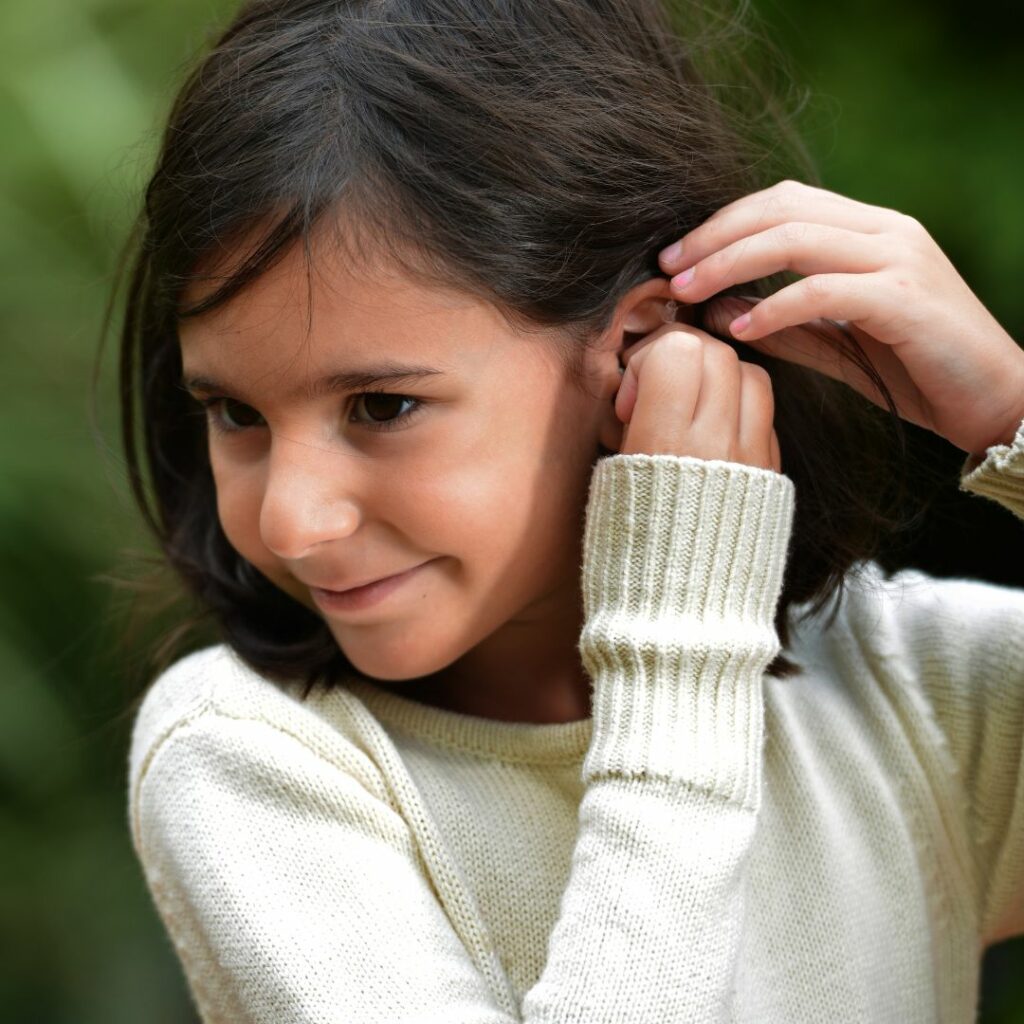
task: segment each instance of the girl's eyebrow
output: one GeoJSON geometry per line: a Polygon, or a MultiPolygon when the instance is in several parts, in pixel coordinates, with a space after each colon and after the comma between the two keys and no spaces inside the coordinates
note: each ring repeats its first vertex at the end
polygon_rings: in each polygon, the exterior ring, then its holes
{"type": "MultiPolygon", "coordinates": [[[[382,384],[397,386],[416,382],[425,377],[442,374],[442,370],[423,366],[390,364],[380,366],[364,368],[326,375],[307,386],[300,387],[285,398],[313,398],[344,391],[354,391],[382,384]]],[[[211,395],[227,395],[238,393],[238,389],[204,375],[184,375],[181,384],[192,393],[211,395]]]]}

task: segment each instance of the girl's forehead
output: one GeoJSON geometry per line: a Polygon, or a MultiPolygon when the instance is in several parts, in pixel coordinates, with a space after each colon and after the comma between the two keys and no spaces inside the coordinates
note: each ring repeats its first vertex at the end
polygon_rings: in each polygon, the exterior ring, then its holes
{"type": "MultiPolygon", "coordinates": [[[[224,315],[209,317],[227,323],[274,315],[300,314],[307,318],[315,308],[332,314],[344,309],[349,316],[378,318],[386,310],[406,316],[429,316],[433,314],[469,312],[489,305],[460,290],[431,281],[378,254],[363,250],[354,258],[350,250],[315,239],[309,248],[300,242],[294,243],[269,267],[245,285],[238,294],[239,301],[229,300],[210,312],[224,315]]],[[[253,255],[261,237],[249,234],[232,246],[202,260],[182,296],[182,308],[187,308],[206,299],[235,275],[253,255]]]]}
{"type": "MultiPolygon", "coordinates": [[[[297,245],[234,296],[204,314],[179,320],[179,336],[183,346],[241,336],[254,340],[267,336],[308,336],[311,341],[336,341],[343,336],[346,345],[362,347],[397,335],[422,337],[426,340],[436,334],[446,335],[502,322],[491,305],[469,294],[426,282],[394,266],[351,264],[327,252],[309,259],[301,245],[297,245]]],[[[183,297],[185,306],[198,302],[221,286],[244,256],[232,255],[212,268],[203,270],[186,290],[183,297]]]]}
{"type": "Polygon", "coordinates": [[[342,202],[319,215],[315,222],[282,243],[276,240],[285,223],[294,220],[293,211],[284,206],[276,207],[230,229],[205,247],[194,268],[199,276],[225,280],[259,256],[274,255],[270,270],[278,270],[282,276],[299,279],[320,277],[322,286],[329,287],[345,283],[370,288],[415,286],[453,302],[465,297],[461,290],[438,276],[437,254],[423,249],[420,242],[382,226],[350,204],[342,202]]]}
{"type": "MultiPolygon", "coordinates": [[[[310,265],[298,246],[232,298],[205,313],[180,320],[178,332],[185,382],[223,382],[230,394],[255,394],[270,379],[293,390],[321,390],[317,382],[332,377],[355,379],[360,374],[390,368],[403,371],[407,385],[419,371],[421,380],[446,374],[473,375],[506,363],[503,352],[515,362],[527,356],[525,348],[493,306],[467,294],[429,284],[389,268],[350,268],[323,257],[310,265]]],[[[206,386],[194,390],[217,390],[206,386]]]]}

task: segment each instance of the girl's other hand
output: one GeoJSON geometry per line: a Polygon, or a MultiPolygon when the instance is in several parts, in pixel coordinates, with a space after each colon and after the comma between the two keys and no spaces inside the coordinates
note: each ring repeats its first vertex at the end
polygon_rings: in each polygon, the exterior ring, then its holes
{"type": "Polygon", "coordinates": [[[781,458],[774,425],[774,400],[770,376],[762,367],[742,361],[730,345],[696,328],[667,323],[623,351],[625,369],[615,400],[615,413],[624,425],[620,454],[667,454],[741,463],[781,473],[781,458]]]}
{"type": "Polygon", "coordinates": [[[673,296],[687,303],[707,302],[705,323],[768,355],[791,361],[843,381],[880,407],[886,403],[867,376],[806,326],[824,327],[827,335],[843,330],[856,339],[890,389],[901,418],[932,431],[968,453],[982,455],[991,445],[1011,443],[1024,414],[1024,352],[978,299],[922,225],[912,217],[788,179],[725,206],[658,256],[663,272],[677,275],[672,284],[673,296]],[[719,291],[787,269],[807,276],[762,300],[710,299],[719,291]]]}

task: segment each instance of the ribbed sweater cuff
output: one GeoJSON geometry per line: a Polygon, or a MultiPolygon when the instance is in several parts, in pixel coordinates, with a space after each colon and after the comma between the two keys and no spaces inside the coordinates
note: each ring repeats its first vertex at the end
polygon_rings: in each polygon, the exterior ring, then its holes
{"type": "Polygon", "coordinates": [[[583,766],[584,782],[601,775],[658,776],[683,781],[749,807],[759,804],[763,708],[762,673],[781,647],[774,625],[795,506],[795,484],[783,474],[737,463],[668,455],[618,454],[599,460],[592,473],[584,538],[582,580],[585,621],[578,649],[592,681],[593,736],[583,766]]]}
{"type": "Polygon", "coordinates": [[[1010,510],[1019,518],[1024,520],[1024,421],[1021,421],[1011,445],[994,445],[987,449],[984,457],[973,455],[967,457],[962,466],[959,490],[995,500],[1010,510]]]}

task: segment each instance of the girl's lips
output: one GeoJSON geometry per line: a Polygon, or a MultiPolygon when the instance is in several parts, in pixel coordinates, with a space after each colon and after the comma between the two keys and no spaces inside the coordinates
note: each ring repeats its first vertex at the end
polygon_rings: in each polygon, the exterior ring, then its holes
{"type": "Polygon", "coordinates": [[[378,603],[400,587],[429,562],[425,562],[401,573],[390,576],[362,586],[343,591],[334,591],[316,587],[310,587],[311,597],[323,611],[352,611],[362,609],[378,603]]]}

